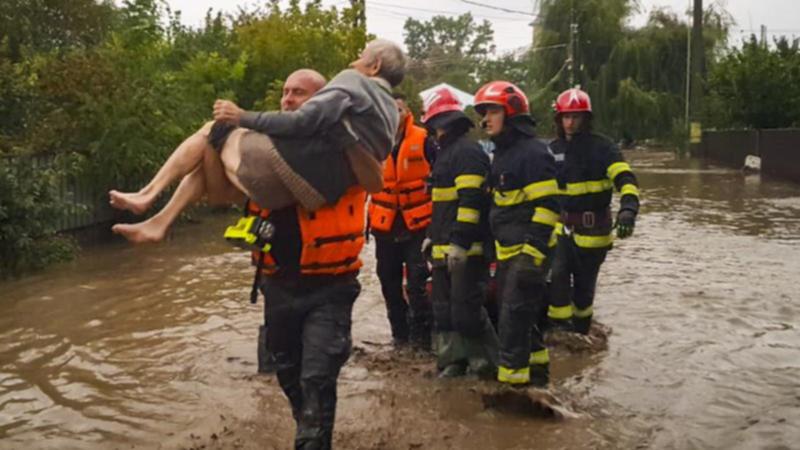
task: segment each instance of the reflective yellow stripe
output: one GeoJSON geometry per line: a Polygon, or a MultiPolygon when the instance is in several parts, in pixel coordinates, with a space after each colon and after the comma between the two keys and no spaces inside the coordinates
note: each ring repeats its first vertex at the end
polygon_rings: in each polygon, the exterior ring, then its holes
{"type": "Polygon", "coordinates": [[[438,188],[436,187],[432,189],[432,202],[441,202],[454,201],[458,199],[458,193],[456,187],[443,188],[438,188]]]}
{"type": "Polygon", "coordinates": [[[504,246],[499,243],[499,241],[495,241],[496,254],[498,260],[506,260],[511,258],[520,254],[526,254],[532,256],[534,259],[535,266],[540,266],[546,257],[544,254],[535,247],[529,244],[519,244],[508,246],[504,246]]]}
{"type": "Polygon", "coordinates": [[[631,170],[629,164],[625,162],[617,162],[610,165],[607,169],[607,175],[609,179],[613,181],[620,173],[628,171],[629,173],[631,170]]]}
{"type": "Polygon", "coordinates": [[[538,207],[535,209],[535,213],[531,220],[534,222],[539,223],[550,226],[555,226],[559,219],[559,215],[551,210],[543,207],[538,207]]]}
{"type": "Polygon", "coordinates": [[[524,187],[523,189],[527,201],[535,200],[544,197],[552,195],[556,195],[559,193],[558,182],[554,179],[532,183],[524,187]]]}
{"type": "Polygon", "coordinates": [[[530,353],[529,362],[530,365],[536,364],[540,365],[549,364],[549,353],[547,349],[544,349],[539,351],[530,353]]]}
{"type": "Polygon", "coordinates": [[[572,235],[575,243],[578,247],[587,248],[600,248],[607,247],[612,245],[614,240],[614,236],[613,234],[598,236],[590,236],[573,233],[572,235]]]}
{"type": "Polygon", "coordinates": [[[480,188],[483,184],[485,180],[485,176],[475,175],[461,175],[455,178],[455,185],[457,189],[474,188],[480,188]]]}
{"type": "Polygon", "coordinates": [[[517,189],[518,190],[500,191],[496,190],[494,193],[494,201],[495,205],[503,207],[512,206],[520,204],[526,201],[525,194],[523,190],[517,189]]]}
{"type": "Polygon", "coordinates": [[[566,195],[575,196],[593,193],[600,193],[613,188],[613,184],[611,180],[607,179],[602,180],[581,182],[579,183],[567,183],[566,195]]]}
{"type": "Polygon", "coordinates": [[[633,195],[637,197],[638,198],[640,194],[639,191],[638,187],[632,184],[624,184],[620,190],[620,194],[623,195],[633,195]]]}
{"type": "Polygon", "coordinates": [[[563,229],[564,229],[563,223],[560,223],[560,222],[555,225],[554,230],[555,235],[558,236],[563,235],[564,233],[563,229]]]}
{"type": "Polygon", "coordinates": [[[537,267],[542,265],[546,256],[540,251],[535,247],[529,244],[524,244],[522,249],[522,253],[530,255],[534,258],[534,262],[537,267]]]}
{"type": "Polygon", "coordinates": [[[476,209],[463,207],[459,207],[457,214],[457,221],[462,222],[476,224],[480,223],[480,212],[476,209]]]}
{"type": "MultiPolygon", "coordinates": [[[[432,246],[431,255],[432,259],[444,259],[449,252],[450,244],[444,244],[442,245],[436,245],[432,246]]],[[[467,256],[480,256],[484,254],[483,248],[483,244],[480,242],[474,242],[471,246],[467,251],[467,256]]]]}
{"type": "Polygon", "coordinates": [[[550,305],[548,308],[548,317],[552,319],[563,320],[571,318],[573,314],[572,305],[562,306],[556,306],[550,305]]]}
{"type": "Polygon", "coordinates": [[[497,241],[495,241],[496,252],[498,260],[506,260],[521,253],[523,244],[519,244],[510,246],[503,246],[497,241]]]}
{"type": "Polygon", "coordinates": [[[575,317],[580,318],[584,318],[591,317],[593,314],[593,310],[592,306],[590,306],[585,309],[580,309],[576,307],[574,311],[574,313],[575,317]]]}
{"type": "Polygon", "coordinates": [[[530,367],[528,366],[518,369],[511,369],[499,365],[497,379],[500,382],[512,384],[524,384],[530,382],[530,367]]]}

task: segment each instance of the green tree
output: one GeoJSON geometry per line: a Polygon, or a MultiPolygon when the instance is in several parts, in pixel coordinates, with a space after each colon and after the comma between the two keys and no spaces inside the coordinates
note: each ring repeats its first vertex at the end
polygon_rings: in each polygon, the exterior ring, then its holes
{"type": "Polygon", "coordinates": [[[762,128],[778,128],[800,125],[800,51],[796,42],[791,45],[785,38],[775,41],[775,48],[768,48],[753,36],[739,49],[735,49],[714,66],[710,74],[706,116],[711,126],[719,128],[743,127],[762,128]]]}
{"type": "Polygon", "coordinates": [[[446,82],[472,93],[478,86],[480,79],[480,68],[490,62],[490,58],[495,49],[493,31],[489,22],[485,20],[478,24],[469,13],[456,17],[436,16],[428,21],[421,21],[411,18],[407,19],[404,25],[404,38],[410,60],[409,74],[410,82],[423,89],[442,82],[446,82]]]}

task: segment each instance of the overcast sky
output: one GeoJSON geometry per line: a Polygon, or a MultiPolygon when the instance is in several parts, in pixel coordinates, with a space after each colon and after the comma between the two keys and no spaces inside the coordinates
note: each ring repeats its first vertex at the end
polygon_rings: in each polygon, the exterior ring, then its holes
{"type": "MultiPolygon", "coordinates": [[[[455,15],[470,12],[478,19],[487,19],[492,22],[498,51],[512,50],[530,44],[532,31],[529,24],[531,17],[524,14],[503,11],[498,8],[523,12],[533,12],[537,0],[479,0],[475,2],[486,6],[480,6],[460,0],[367,0],[367,25],[370,33],[402,43],[403,39],[403,24],[408,16],[420,20],[428,19],[435,15],[455,15]]],[[[800,37],[800,0],[722,0],[736,21],[731,34],[731,42],[736,45],[745,37],[754,32],[758,35],[761,24],[767,25],[770,36],[781,34],[791,37],[800,37]]],[[[167,0],[173,9],[181,10],[184,23],[193,26],[200,26],[208,8],[226,11],[235,11],[238,5],[252,5],[260,2],[240,0],[167,0]]],[[[638,0],[642,10],[633,21],[633,25],[643,25],[648,14],[654,8],[667,6],[680,13],[687,11],[692,0],[638,0]]],[[[322,0],[325,5],[347,6],[349,0],[322,0]]],[[[705,0],[706,5],[714,0],[705,0]]]]}

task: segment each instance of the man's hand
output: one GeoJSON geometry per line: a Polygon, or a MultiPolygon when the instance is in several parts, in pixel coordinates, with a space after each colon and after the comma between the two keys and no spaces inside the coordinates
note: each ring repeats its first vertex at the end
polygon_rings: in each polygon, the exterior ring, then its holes
{"type": "Polygon", "coordinates": [[[427,255],[430,250],[431,250],[432,244],[432,240],[428,237],[426,237],[423,241],[421,245],[420,250],[423,255],[427,255]]]}
{"type": "Polygon", "coordinates": [[[232,124],[239,127],[241,117],[245,111],[234,103],[227,100],[216,100],[214,104],[213,111],[214,120],[232,124]]]}
{"type": "Polygon", "coordinates": [[[629,237],[634,233],[636,214],[628,209],[619,211],[617,218],[617,235],[620,239],[624,239],[629,237]]]}
{"type": "Polygon", "coordinates": [[[458,245],[450,243],[447,255],[447,266],[449,272],[453,272],[455,268],[466,264],[467,260],[467,250],[463,248],[458,245]]]}

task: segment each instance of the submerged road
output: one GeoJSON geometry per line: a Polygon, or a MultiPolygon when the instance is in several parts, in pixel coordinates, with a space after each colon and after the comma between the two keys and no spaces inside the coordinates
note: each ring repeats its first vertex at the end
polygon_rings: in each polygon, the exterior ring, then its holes
{"type": "MultiPolygon", "coordinates": [[[[432,379],[430,359],[393,353],[370,246],[365,252],[362,294],[356,304],[353,333],[356,350],[341,376],[335,445],[344,449],[458,448],[463,449],[649,448],[664,449],[791,449],[800,443],[800,187],[674,157],[671,153],[638,151],[627,154],[642,184],[643,208],[634,238],[617,243],[602,269],[596,304],[596,318],[613,329],[607,352],[585,355],[556,352],[553,364],[554,391],[579,417],[558,422],[516,416],[483,408],[474,380],[449,382],[432,379]]],[[[165,244],[139,248],[117,243],[84,251],[76,261],[27,278],[0,284],[0,448],[289,448],[294,431],[288,406],[272,376],[255,375],[255,343],[263,306],[247,302],[252,274],[247,255],[227,246],[220,236],[234,215],[228,214],[204,216],[200,222],[180,225],[165,244]]]]}

